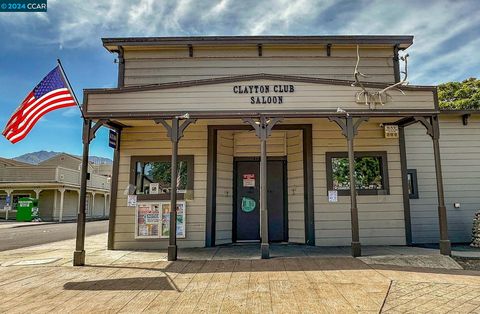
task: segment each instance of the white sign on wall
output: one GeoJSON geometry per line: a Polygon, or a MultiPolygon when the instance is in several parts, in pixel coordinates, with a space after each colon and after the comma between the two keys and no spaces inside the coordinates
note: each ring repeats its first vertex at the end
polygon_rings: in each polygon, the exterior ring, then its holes
{"type": "Polygon", "coordinates": [[[127,206],[130,207],[135,207],[137,204],[137,195],[128,195],[127,198],[127,206]]]}
{"type": "Polygon", "coordinates": [[[399,136],[399,130],[398,125],[384,125],[384,137],[387,138],[398,138],[399,136]]]}
{"type": "Polygon", "coordinates": [[[331,202],[338,202],[338,194],[337,190],[329,190],[328,193],[328,201],[331,202]]]}
{"type": "Polygon", "coordinates": [[[159,183],[150,183],[149,186],[149,194],[159,194],[159,183]]]}
{"type": "Polygon", "coordinates": [[[255,187],[255,174],[243,174],[243,187],[255,187]]]}
{"type": "MultiPolygon", "coordinates": [[[[135,217],[135,238],[168,238],[170,231],[170,201],[155,201],[143,202],[137,202],[135,217]]],[[[179,201],[177,204],[177,228],[176,232],[178,238],[186,238],[186,205],[185,201],[179,201]]]]}

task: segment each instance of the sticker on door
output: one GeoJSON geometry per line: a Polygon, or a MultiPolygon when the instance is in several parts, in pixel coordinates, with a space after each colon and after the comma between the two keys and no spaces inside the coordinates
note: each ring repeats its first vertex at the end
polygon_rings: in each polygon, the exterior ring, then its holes
{"type": "Polygon", "coordinates": [[[243,197],[242,200],[241,207],[242,211],[247,213],[251,212],[255,209],[256,205],[256,204],[255,200],[248,197],[243,197]]]}
{"type": "Polygon", "coordinates": [[[255,187],[255,174],[243,174],[243,187],[255,187]]]}

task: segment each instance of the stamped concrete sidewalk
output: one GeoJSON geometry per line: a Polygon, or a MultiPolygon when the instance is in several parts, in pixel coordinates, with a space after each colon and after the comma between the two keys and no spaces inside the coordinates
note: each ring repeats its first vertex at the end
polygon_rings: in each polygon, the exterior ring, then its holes
{"type": "Polygon", "coordinates": [[[383,312],[392,313],[417,312],[435,312],[480,313],[480,272],[462,270],[452,259],[440,256],[436,250],[402,247],[366,247],[364,253],[368,256],[357,259],[349,257],[347,248],[311,248],[303,246],[272,246],[272,260],[259,260],[256,246],[219,247],[210,249],[179,250],[179,262],[167,262],[165,252],[117,251],[105,251],[106,234],[87,237],[87,267],[71,267],[71,258],[75,241],[71,240],[8,251],[0,252],[0,289],[2,293],[0,312],[22,313],[69,312],[99,312],[106,313],[167,312],[190,313],[198,312],[259,313],[330,313],[383,312]]]}

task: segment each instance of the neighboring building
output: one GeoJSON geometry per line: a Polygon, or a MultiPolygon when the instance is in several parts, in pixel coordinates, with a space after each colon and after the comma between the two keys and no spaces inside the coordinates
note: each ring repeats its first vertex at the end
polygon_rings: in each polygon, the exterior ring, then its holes
{"type": "MultiPolygon", "coordinates": [[[[480,210],[480,112],[476,111],[467,112],[451,111],[441,111],[440,120],[440,144],[445,200],[448,216],[448,234],[452,242],[471,242],[471,238],[474,214],[480,210]]],[[[437,242],[439,234],[438,223],[438,212],[436,207],[437,195],[436,191],[435,170],[431,140],[420,125],[413,125],[405,128],[405,138],[408,174],[416,180],[416,186],[410,196],[411,243],[428,243],[437,242]]]]}
{"type": "MultiPolygon", "coordinates": [[[[0,213],[4,219],[8,215],[10,219],[15,218],[15,207],[20,197],[33,197],[39,199],[39,214],[41,219],[45,221],[56,221],[73,220],[77,218],[79,199],[81,159],[72,155],[61,153],[36,165],[19,162],[11,159],[0,158],[0,213]],[[6,199],[10,199],[9,206],[6,199]]],[[[96,218],[104,218],[109,216],[109,203],[111,164],[109,173],[106,165],[96,165],[90,163],[88,168],[91,177],[88,182],[87,211],[87,217],[96,218]]]]}
{"type": "Polygon", "coordinates": [[[255,119],[266,128],[278,118],[266,145],[268,160],[267,178],[268,238],[272,241],[300,243],[321,246],[351,245],[355,256],[359,254],[360,245],[401,245],[439,241],[439,225],[442,229],[440,245],[443,255],[450,252],[450,241],[468,241],[474,211],[480,207],[480,116],[474,114],[466,125],[464,113],[444,113],[439,110],[436,87],[411,85],[389,90],[390,97],[366,107],[358,82],[354,87],[352,78],[357,58],[357,46],[360,54],[359,71],[366,75],[363,85],[372,93],[400,81],[399,50],[406,50],[413,42],[413,36],[257,36],[251,37],[113,38],[102,39],[106,50],[120,54],[118,88],[85,90],[84,107],[86,117],[122,131],[114,162],[109,247],[115,249],[160,249],[168,246],[169,169],[173,145],[162,122],[188,117],[197,120],[186,128],[179,145],[180,174],[177,180],[178,197],[185,205],[179,213],[178,247],[199,247],[266,239],[266,227],[260,228],[259,194],[261,143],[248,120],[255,119]],[[354,151],[357,168],[356,188],[350,188],[349,162],[354,151]],[[137,208],[128,206],[125,190],[137,195],[137,208]],[[441,156],[438,147],[438,123],[440,127],[441,156]],[[443,186],[446,194],[447,210],[444,206],[443,186]],[[452,203],[460,203],[460,208],[454,208],[452,203]]]}

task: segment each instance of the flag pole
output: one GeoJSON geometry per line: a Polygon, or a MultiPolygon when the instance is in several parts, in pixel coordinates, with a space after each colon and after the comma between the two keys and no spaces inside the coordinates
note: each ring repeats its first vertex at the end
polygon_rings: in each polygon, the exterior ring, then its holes
{"type": "Polygon", "coordinates": [[[70,92],[73,96],[82,116],[83,120],[86,120],[84,115],[83,110],[80,104],[79,103],[74,91],[68,79],[64,70],[61,62],[60,59],[57,59],[57,62],[60,69],[65,82],[66,82],[68,88],[70,92]]]}

